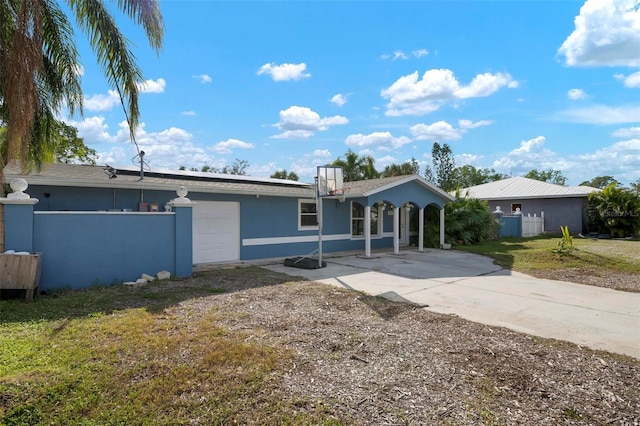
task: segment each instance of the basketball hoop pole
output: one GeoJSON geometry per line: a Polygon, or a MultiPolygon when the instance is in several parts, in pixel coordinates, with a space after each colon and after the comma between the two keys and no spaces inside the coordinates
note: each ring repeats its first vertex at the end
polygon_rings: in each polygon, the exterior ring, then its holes
{"type": "Polygon", "coordinates": [[[323,201],[321,195],[320,197],[319,180],[316,176],[316,209],[318,217],[318,267],[322,269],[322,238],[323,210],[322,205],[323,207],[323,201]]]}

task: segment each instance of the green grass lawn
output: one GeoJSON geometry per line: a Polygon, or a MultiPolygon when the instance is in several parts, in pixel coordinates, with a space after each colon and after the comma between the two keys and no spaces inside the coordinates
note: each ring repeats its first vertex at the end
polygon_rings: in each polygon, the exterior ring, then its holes
{"type": "MultiPolygon", "coordinates": [[[[196,424],[211,425],[226,424],[230,421],[286,424],[327,424],[321,415],[297,413],[295,407],[272,393],[291,360],[288,350],[261,345],[240,332],[229,332],[217,326],[215,310],[190,322],[188,314],[174,315],[172,309],[182,301],[218,292],[215,286],[205,281],[190,280],[180,287],[167,283],[155,283],[149,288],[130,288],[115,286],[59,293],[26,303],[22,300],[0,301],[0,425],[169,425],[196,424]]],[[[266,272],[258,267],[221,271],[216,276],[220,281],[242,272],[259,283],[266,272]]]]}
{"type": "Polygon", "coordinates": [[[570,268],[581,268],[587,270],[595,268],[624,273],[640,274],[640,240],[605,240],[585,239],[574,237],[573,242],[576,249],[564,255],[552,252],[560,239],[558,235],[550,236],[546,235],[535,238],[505,238],[495,241],[489,241],[479,245],[471,246],[456,246],[455,248],[461,250],[488,256],[494,259],[496,263],[504,267],[525,273],[570,268]]]}

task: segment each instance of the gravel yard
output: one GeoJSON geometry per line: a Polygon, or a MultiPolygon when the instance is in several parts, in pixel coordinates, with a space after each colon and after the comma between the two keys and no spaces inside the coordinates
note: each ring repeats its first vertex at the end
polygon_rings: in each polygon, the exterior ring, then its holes
{"type": "MultiPolygon", "coordinates": [[[[289,282],[291,277],[250,267],[201,272],[189,280],[179,281],[174,285],[187,287],[205,282],[225,290],[223,294],[190,299],[168,309],[182,321],[193,321],[213,311],[220,326],[246,334],[246,338],[291,353],[292,357],[286,368],[276,373],[270,390],[283,400],[294,403],[299,412],[321,413],[340,424],[375,425],[423,425],[430,424],[479,425],[525,424],[532,425],[583,424],[588,425],[632,425],[640,423],[640,360],[591,350],[568,343],[537,338],[497,327],[491,327],[463,320],[454,316],[438,314],[411,306],[311,282],[289,282]]],[[[250,412],[242,421],[251,424],[250,412]]]]}

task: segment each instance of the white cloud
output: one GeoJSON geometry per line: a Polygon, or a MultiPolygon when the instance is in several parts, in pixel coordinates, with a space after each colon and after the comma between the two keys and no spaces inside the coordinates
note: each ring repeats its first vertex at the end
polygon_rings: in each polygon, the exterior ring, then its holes
{"type": "Polygon", "coordinates": [[[228,139],[228,140],[220,142],[214,145],[214,151],[223,154],[227,154],[231,153],[233,148],[245,149],[249,149],[254,148],[254,145],[240,140],[234,139],[228,139]]]}
{"type": "Polygon", "coordinates": [[[482,120],[475,122],[465,119],[460,119],[458,122],[460,128],[464,130],[478,128],[478,127],[487,126],[493,124],[493,120],[482,120]]]}
{"type": "Polygon", "coordinates": [[[446,140],[457,140],[461,139],[468,129],[472,129],[483,126],[489,125],[493,123],[493,121],[487,120],[483,120],[476,122],[472,122],[471,120],[461,119],[458,123],[460,128],[454,128],[452,125],[445,121],[439,121],[428,125],[426,124],[418,124],[411,127],[410,130],[411,134],[418,140],[431,140],[435,141],[446,140]]]}
{"type": "Polygon", "coordinates": [[[559,48],[558,53],[565,56],[566,64],[570,66],[640,66],[640,0],[587,0],[581,8],[580,13],[574,20],[575,28],[559,48]]]}
{"type": "Polygon", "coordinates": [[[107,95],[97,94],[84,98],[84,108],[90,111],[106,111],[111,109],[120,103],[120,98],[118,94],[115,90],[109,90],[107,95]]]}
{"type": "Polygon", "coordinates": [[[108,126],[105,122],[105,117],[101,116],[93,116],[91,117],[85,117],[81,122],[73,121],[69,121],[68,124],[78,129],[78,135],[83,138],[88,142],[98,143],[107,142],[113,142],[116,140],[108,133],[108,126]]]}
{"type": "Polygon", "coordinates": [[[271,139],[306,139],[314,135],[314,131],[304,130],[288,130],[279,134],[270,136],[271,139]]]}
{"type": "Polygon", "coordinates": [[[631,88],[640,88],[640,71],[631,74],[627,76],[625,76],[617,74],[615,77],[620,79],[623,80],[625,86],[631,88]]]}
{"type": "Polygon", "coordinates": [[[348,100],[349,94],[345,95],[346,94],[337,94],[332,97],[330,101],[340,107],[341,107],[346,104],[348,100]]]}
{"type": "Polygon", "coordinates": [[[163,93],[166,86],[166,80],[160,78],[156,80],[146,80],[145,82],[138,84],[138,89],[140,93],[163,93]]]}
{"type": "Polygon", "coordinates": [[[573,100],[578,100],[586,98],[586,94],[583,90],[574,88],[575,89],[570,89],[567,93],[567,95],[568,99],[573,100]]]}
{"type": "Polygon", "coordinates": [[[426,49],[417,49],[419,50],[414,50],[412,51],[412,55],[417,58],[428,55],[428,50],[426,49]]]}
{"type": "MultiPolygon", "coordinates": [[[[92,111],[106,111],[110,110],[121,103],[117,90],[108,90],[107,95],[97,94],[84,98],[83,102],[85,110],[92,111]]],[[[147,80],[144,82],[138,84],[138,89],[140,93],[163,93],[166,86],[166,81],[161,78],[154,80],[147,80]]]]}
{"type": "Polygon", "coordinates": [[[451,70],[445,69],[432,69],[425,72],[420,80],[417,72],[401,77],[389,87],[381,91],[381,96],[388,100],[386,116],[423,115],[437,110],[445,103],[465,99],[490,96],[502,87],[514,88],[518,87],[518,83],[508,74],[499,73],[493,74],[487,73],[476,75],[468,85],[460,85],[451,70]]]}
{"type": "Polygon", "coordinates": [[[376,169],[383,171],[386,166],[400,162],[394,157],[389,155],[378,158],[376,158],[375,161],[376,169]]]}
{"type": "Polygon", "coordinates": [[[306,63],[292,64],[286,63],[278,65],[274,63],[269,63],[264,65],[257,71],[257,75],[264,75],[262,74],[270,75],[274,81],[279,81],[300,80],[304,78],[308,78],[312,75],[306,72],[306,63]]]}
{"type": "Polygon", "coordinates": [[[299,158],[296,158],[292,163],[290,167],[291,171],[295,172],[299,176],[301,181],[312,182],[317,173],[317,166],[322,166],[328,164],[328,159],[332,156],[329,150],[324,149],[322,150],[316,150],[311,154],[306,154],[299,158]]]}
{"type": "Polygon", "coordinates": [[[640,138],[636,138],[625,141],[622,141],[596,151],[592,153],[583,154],[578,157],[582,168],[588,172],[588,176],[585,180],[598,175],[609,175],[613,176],[619,181],[624,182],[626,181],[631,182],[640,178],[640,138]]]}
{"type": "Polygon", "coordinates": [[[386,151],[399,148],[411,142],[410,138],[403,136],[399,137],[395,137],[389,132],[375,132],[367,135],[359,134],[353,134],[348,136],[345,141],[346,145],[350,147],[363,149],[370,148],[375,148],[379,150],[386,150],[386,151]]]}
{"type": "Polygon", "coordinates": [[[393,60],[401,59],[405,60],[409,58],[408,57],[403,51],[395,51],[393,54],[393,60]]]}
{"type": "Polygon", "coordinates": [[[516,176],[525,174],[532,169],[543,169],[541,170],[554,169],[564,171],[573,167],[572,163],[562,158],[556,153],[545,147],[546,138],[543,136],[539,136],[532,139],[521,141],[520,146],[514,149],[504,156],[494,161],[491,167],[501,172],[506,172],[516,176]]]}
{"type": "Polygon", "coordinates": [[[428,125],[426,124],[418,124],[411,127],[410,130],[411,134],[418,140],[431,140],[435,141],[446,140],[459,140],[462,136],[463,132],[459,129],[454,128],[452,125],[445,121],[439,121],[428,125]]]}
{"type": "Polygon", "coordinates": [[[270,137],[277,139],[308,138],[318,131],[326,131],[330,126],[348,124],[347,118],[338,115],[331,117],[327,117],[321,118],[319,114],[307,107],[292,106],[287,109],[280,111],[280,121],[273,126],[283,131],[283,133],[270,137]]]}
{"type": "Polygon", "coordinates": [[[328,150],[327,149],[321,150],[318,149],[313,152],[313,156],[317,158],[327,158],[331,157],[331,152],[328,150]]]}
{"type": "Polygon", "coordinates": [[[511,151],[509,155],[531,154],[537,152],[543,152],[546,139],[544,136],[538,136],[538,137],[528,140],[521,142],[520,147],[515,149],[511,151]]]}
{"type": "Polygon", "coordinates": [[[419,49],[413,50],[408,54],[401,50],[397,50],[392,54],[384,54],[380,55],[380,59],[386,59],[399,60],[397,59],[405,60],[410,59],[410,55],[415,58],[419,58],[423,56],[428,55],[428,50],[423,48],[419,49]]]}
{"type": "Polygon", "coordinates": [[[189,116],[195,116],[198,114],[194,111],[188,110],[190,111],[184,111],[180,114],[182,115],[189,116]]]}
{"type": "MultiPolygon", "coordinates": [[[[568,185],[576,185],[595,176],[611,175],[621,182],[631,182],[640,178],[640,137],[632,137],[628,140],[617,142],[595,151],[579,155],[561,155],[546,147],[546,139],[543,135],[527,140],[521,141],[518,147],[512,150],[507,154],[494,160],[489,167],[499,172],[510,174],[514,176],[522,176],[532,169],[543,170],[560,170],[568,179],[568,185]]],[[[474,158],[469,155],[469,163],[476,165],[481,158],[474,158]]],[[[464,162],[461,157],[456,156],[456,161],[461,164],[464,162]]],[[[634,128],[629,128],[629,133],[634,133],[634,128]]]]}
{"type": "Polygon", "coordinates": [[[207,74],[201,74],[197,75],[194,75],[192,76],[193,78],[198,80],[203,84],[211,83],[212,82],[212,78],[207,74]]]}
{"type": "Polygon", "coordinates": [[[475,165],[479,163],[479,162],[483,157],[482,155],[478,155],[466,153],[462,153],[464,154],[455,155],[456,164],[459,165],[475,165]]]}
{"type": "Polygon", "coordinates": [[[594,105],[589,107],[564,110],[556,114],[557,118],[571,122],[595,124],[613,124],[636,123],[640,122],[640,106],[634,105],[621,106],[617,107],[612,107],[604,105],[594,105]]]}
{"type": "Polygon", "coordinates": [[[487,73],[476,75],[469,85],[459,87],[455,94],[457,98],[463,99],[489,96],[494,93],[502,87],[506,86],[509,88],[516,88],[519,86],[519,82],[513,80],[509,74],[505,74],[499,73],[495,74],[487,73]]]}
{"type": "MultiPolygon", "coordinates": [[[[176,170],[181,166],[190,167],[198,167],[205,164],[215,164],[215,158],[204,148],[193,143],[193,135],[184,129],[173,127],[157,132],[147,132],[143,122],[136,133],[136,139],[139,149],[146,151],[145,160],[148,161],[152,169],[164,168],[176,170]]],[[[120,123],[119,134],[127,135],[126,142],[117,145],[116,147],[127,147],[130,152],[135,153],[133,146],[128,140],[129,129],[126,120],[120,123]]],[[[110,152],[114,152],[113,148],[110,152]]],[[[133,157],[133,154],[128,157],[133,157]]]]}
{"type": "Polygon", "coordinates": [[[632,127],[628,128],[622,128],[615,131],[610,134],[614,137],[623,138],[640,138],[640,127],[632,127]]]}
{"type": "MultiPolygon", "coordinates": [[[[214,163],[214,158],[206,149],[194,144],[192,134],[183,129],[173,127],[157,132],[146,132],[146,123],[141,123],[136,133],[136,141],[140,149],[145,151],[147,160],[153,169],[164,168],[177,170],[182,165],[189,167],[214,163]]],[[[69,124],[77,128],[79,136],[83,138],[86,145],[98,150],[98,164],[125,165],[130,165],[132,157],[136,155],[135,145],[130,142],[129,127],[126,121],[120,122],[116,133],[109,133],[109,128],[102,116],[87,117],[81,122],[70,121],[69,124]]]]}

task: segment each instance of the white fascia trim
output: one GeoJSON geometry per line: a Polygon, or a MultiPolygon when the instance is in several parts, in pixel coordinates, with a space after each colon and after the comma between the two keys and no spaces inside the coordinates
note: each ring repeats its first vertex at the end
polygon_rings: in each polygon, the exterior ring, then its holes
{"type": "Polygon", "coordinates": [[[509,200],[513,201],[529,199],[541,200],[546,199],[551,199],[574,198],[587,198],[589,194],[564,194],[560,195],[540,195],[512,196],[490,197],[484,197],[480,198],[476,197],[470,197],[473,198],[477,198],[481,200],[490,201],[498,201],[509,200]]]}
{"type": "MultiPolygon", "coordinates": [[[[310,235],[308,236],[276,237],[258,238],[248,238],[242,240],[242,246],[257,246],[279,244],[288,244],[312,242],[318,242],[318,235],[310,235]]],[[[331,235],[323,235],[322,237],[323,241],[328,241],[349,240],[352,236],[349,234],[335,234],[331,235]]]]}

